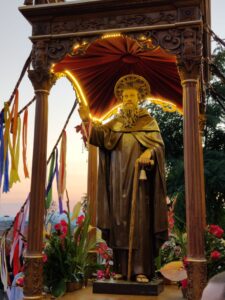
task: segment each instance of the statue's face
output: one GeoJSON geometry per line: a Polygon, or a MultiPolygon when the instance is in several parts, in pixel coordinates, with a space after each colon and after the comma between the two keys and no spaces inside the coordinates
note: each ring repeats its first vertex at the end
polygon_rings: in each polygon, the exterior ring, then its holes
{"type": "Polygon", "coordinates": [[[123,92],[122,97],[123,102],[123,106],[128,109],[136,108],[137,107],[139,98],[138,97],[138,91],[136,89],[132,89],[133,88],[129,89],[125,89],[123,92]]]}

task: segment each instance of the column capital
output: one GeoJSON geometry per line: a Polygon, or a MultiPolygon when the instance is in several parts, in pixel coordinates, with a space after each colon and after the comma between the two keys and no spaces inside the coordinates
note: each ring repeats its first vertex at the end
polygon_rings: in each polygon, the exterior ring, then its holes
{"type": "Polygon", "coordinates": [[[35,93],[40,92],[46,93],[49,94],[49,92],[52,87],[55,83],[57,79],[57,76],[46,69],[36,68],[38,69],[32,70],[28,70],[28,74],[29,78],[31,81],[34,88],[35,93]]]}
{"type": "Polygon", "coordinates": [[[177,62],[177,66],[178,70],[181,80],[181,84],[182,84],[188,81],[196,81],[196,84],[199,79],[201,75],[202,62],[201,57],[195,57],[195,58],[188,59],[190,58],[178,58],[177,62]]]}

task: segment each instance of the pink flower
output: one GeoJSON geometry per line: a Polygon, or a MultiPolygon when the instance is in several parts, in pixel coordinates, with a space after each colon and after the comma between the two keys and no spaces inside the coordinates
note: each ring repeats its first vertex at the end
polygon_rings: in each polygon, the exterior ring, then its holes
{"type": "Polygon", "coordinates": [[[102,242],[100,243],[99,243],[97,248],[98,252],[102,258],[107,259],[105,260],[110,260],[112,258],[110,254],[110,248],[108,248],[107,244],[102,242]]]}
{"type": "Polygon", "coordinates": [[[220,258],[221,257],[221,253],[219,251],[215,250],[212,252],[211,253],[210,257],[211,255],[211,259],[216,260],[220,258]]]}
{"type": "Polygon", "coordinates": [[[79,215],[81,216],[78,216],[76,223],[77,225],[81,225],[83,223],[85,216],[83,215],[79,215]]]}
{"type": "Polygon", "coordinates": [[[187,288],[188,283],[187,279],[183,279],[181,282],[182,289],[183,288],[187,288]]]}
{"type": "Polygon", "coordinates": [[[100,279],[104,278],[104,271],[102,270],[97,270],[97,278],[100,279]]]}
{"type": "Polygon", "coordinates": [[[209,232],[214,235],[218,238],[221,238],[224,232],[224,230],[220,227],[217,225],[213,225],[213,224],[209,226],[209,232]]]}
{"type": "Polygon", "coordinates": [[[23,287],[24,283],[24,277],[21,277],[16,280],[16,285],[22,287],[23,287]]]}

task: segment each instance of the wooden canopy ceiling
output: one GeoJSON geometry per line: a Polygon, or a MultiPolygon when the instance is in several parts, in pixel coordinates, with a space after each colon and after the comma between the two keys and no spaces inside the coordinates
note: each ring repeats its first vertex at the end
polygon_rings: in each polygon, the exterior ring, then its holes
{"type": "Polygon", "coordinates": [[[182,109],[182,90],[176,64],[176,57],[167,53],[158,47],[150,49],[143,49],[138,42],[128,37],[122,36],[98,39],[89,46],[83,55],[76,55],[78,48],[74,49],[74,55],[68,55],[53,67],[55,73],[64,73],[73,83],[79,96],[84,96],[89,105],[90,111],[94,117],[100,117],[104,115],[118,103],[114,95],[114,87],[118,79],[122,76],[128,74],[137,74],[142,76],[147,79],[151,87],[151,95],[153,99],[174,103],[178,109],[182,109]],[[83,91],[79,94],[79,88],[83,91]]]}

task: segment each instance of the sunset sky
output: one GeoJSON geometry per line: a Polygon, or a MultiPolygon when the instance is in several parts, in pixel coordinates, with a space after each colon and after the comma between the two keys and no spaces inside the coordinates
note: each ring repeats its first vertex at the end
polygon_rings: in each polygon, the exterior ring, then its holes
{"type": "MultiPolygon", "coordinates": [[[[1,0],[0,21],[0,29],[1,45],[0,52],[1,56],[0,67],[0,109],[2,109],[4,101],[8,100],[12,92],[20,74],[23,66],[31,50],[32,45],[29,36],[31,36],[31,26],[21,14],[18,10],[18,6],[22,6],[24,1],[1,0]]],[[[77,111],[76,111],[70,121],[67,128],[68,151],[67,154],[67,188],[72,204],[81,199],[82,195],[86,192],[87,181],[86,177],[87,173],[87,152],[84,148],[80,135],[76,133],[74,127],[80,123],[77,111]]],[[[49,118],[48,141],[48,153],[49,155],[54,145],[72,107],[75,97],[73,89],[70,83],[65,79],[60,79],[52,89],[49,99],[49,118]]],[[[22,161],[20,161],[20,173],[21,182],[15,184],[8,194],[1,194],[0,203],[0,216],[7,214],[8,215],[14,216],[21,206],[30,190],[30,179],[25,179],[22,170],[22,161]]],[[[224,18],[225,4],[225,0],[212,0],[212,28],[221,38],[225,38],[225,23],[224,18]]],[[[32,85],[26,75],[19,89],[19,109],[21,109],[25,104],[31,100],[34,94],[32,85]]],[[[34,111],[35,105],[33,104],[29,110],[28,125],[29,129],[28,138],[28,163],[30,174],[31,170],[33,141],[34,111]]],[[[54,199],[57,200],[56,193],[54,193],[54,199]]]]}

